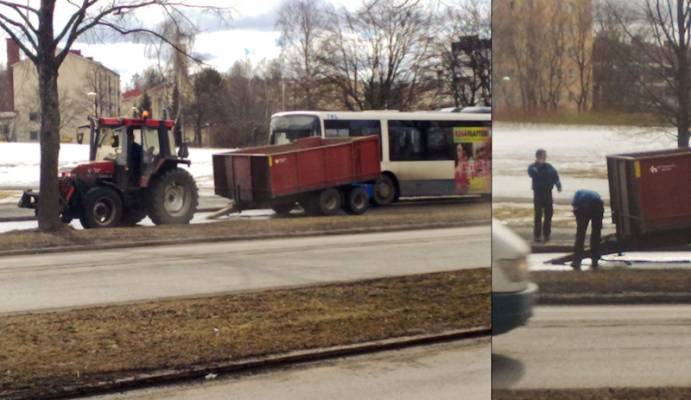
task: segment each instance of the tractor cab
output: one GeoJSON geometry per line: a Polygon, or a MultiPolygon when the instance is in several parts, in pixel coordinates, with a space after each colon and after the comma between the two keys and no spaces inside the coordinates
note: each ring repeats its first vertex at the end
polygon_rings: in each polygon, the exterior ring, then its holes
{"type": "MultiPolygon", "coordinates": [[[[110,227],[136,224],[147,216],[156,224],[171,224],[188,223],[192,218],[197,206],[198,198],[196,183],[187,170],[180,168],[180,164],[190,165],[187,146],[180,138],[176,139],[173,133],[174,121],[148,119],[145,111],[143,118],[90,118],[90,161],[74,167],[71,171],[63,173],[59,179],[60,198],[60,212],[63,222],[67,223],[78,217],[85,228],[110,227]],[[176,142],[180,144],[176,153],[176,142]]],[[[19,202],[20,207],[37,209],[39,194],[28,190],[19,202]]]]}
{"type": "Polygon", "coordinates": [[[180,150],[176,153],[176,141],[173,132],[173,121],[148,119],[145,112],[144,118],[102,118],[93,121],[92,126],[90,149],[90,164],[96,165],[108,163],[112,163],[112,167],[106,169],[113,171],[115,183],[125,191],[129,187],[147,187],[151,176],[165,163],[182,164],[190,164],[185,158],[189,155],[185,143],[180,144],[180,150]]]}

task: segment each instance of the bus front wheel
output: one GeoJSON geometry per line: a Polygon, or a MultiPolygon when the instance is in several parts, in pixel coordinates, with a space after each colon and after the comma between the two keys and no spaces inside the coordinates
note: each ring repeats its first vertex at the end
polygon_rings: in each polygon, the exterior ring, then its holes
{"type": "Polygon", "coordinates": [[[391,204],[395,200],[396,194],[396,187],[393,181],[389,176],[385,175],[381,175],[375,182],[374,187],[374,193],[373,200],[374,204],[378,206],[382,206],[391,204]]]}

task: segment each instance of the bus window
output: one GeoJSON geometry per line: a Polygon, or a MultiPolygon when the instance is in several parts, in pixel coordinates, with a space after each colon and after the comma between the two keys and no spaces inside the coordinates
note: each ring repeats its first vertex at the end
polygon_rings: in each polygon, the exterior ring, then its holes
{"type": "Polygon", "coordinates": [[[453,140],[453,127],[459,123],[452,121],[389,121],[390,161],[449,161],[455,159],[455,148],[453,140]]]}
{"type": "Polygon", "coordinates": [[[389,121],[389,148],[391,161],[416,161],[425,159],[423,137],[423,131],[419,129],[417,121],[389,121]]]}
{"type": "Polygon", "coordinates": [[[381,137],[381,124],[379,120],[324,120],[325,132],[325,137],[338,137],[361,136],[377,135],[377,136],[381,137]]]}
{"type": "Polygon", "coordinates": [[[277,116],[271,119],[270,130],[270,144],[284,144],[292,142],[297,139],[313,136],[321,136],[320,130],[319,120],[316,116],[300,115],[277,116]]]}
{"type": "MultiPolygon", "coordinates": [[[[381,120],[340,120],[328,119],[324,121],[325,137],[327,138],[342,137],[365,136],[376,135],[381,140],[381,120]]],[[[382,156],[382,149],[380,145],[380,160],[382,156]]]]}
{"type": "Polygon", "coordinates": [[[449,127],[443,127],[439,124],[433,121],[426,131],[425,139],[426,145],[426,155],[425,159],[430,160],[454,160],[454,149],[452,129],[449,127]]]}

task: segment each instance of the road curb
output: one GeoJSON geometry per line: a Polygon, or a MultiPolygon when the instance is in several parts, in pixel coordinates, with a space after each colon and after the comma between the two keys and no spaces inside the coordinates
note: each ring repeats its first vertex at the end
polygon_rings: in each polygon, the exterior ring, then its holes
{"type": "Polygon", "coordinates": [[[51,392],[24,394],[7,397],[8,400],[51,400],[64,399],[76,396],[81,396],[105,394],[165,384],[178,383],[195,379],[200,379],[210,374],[245,373],[279,368],[293,365],[344,357],[394,350],[423,345],[440,343],[457,340],[477,338],[490,335],[492,329],[488,327],[477,327],[468,329],[456,330],[433,334],[409,336],[354,344],[307,350],[303,350],[236,361],[229,361],[180,369],[164,370],[134,375],[130,377],[83,386],[75,387],[62,387],[51,392]]]}
{"type": "Polygon", "coordinates": [[[587,293],[571,295],[572,294],[556,294],[540,293],[537,302],[540,305],[601,305],[652,304],[691,304],[691,293],[637,293],[607,294],[587,293]]]}
{"type": "Polygon", "coordinates": [[[364,227],[330,230],[316,230],[312,231],[275,233],[248,235],[219,236],[191,239],[156,240],[132,242],[120,242],[107,244],[62,246],[27,249],[9,250],[0,251],[0,257],[43,254],[79,251],[105,250],[129,248],[206,243],[270,239],[292,238],[316,236],[376,233],[429,229],[458,228],[487,224],[491,221],[487,219],[479,219],[460,222],[444,223],[432,223],[421,225],[391,225],[380,227],[364,227]]]}

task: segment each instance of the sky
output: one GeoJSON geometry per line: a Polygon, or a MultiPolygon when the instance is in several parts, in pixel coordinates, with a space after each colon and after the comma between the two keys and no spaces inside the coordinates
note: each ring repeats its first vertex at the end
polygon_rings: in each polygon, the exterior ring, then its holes
{"type": "MultiPolygon", "coordinates": [[[[217,18],[211,23],[200,23],[203,32],[197,35],[193,52],[206,55],[206,62],[220,71],[227,71],[236,60],[250,59],[255,64],[264,59],[276,58],[281,53],[277,41],[281,33],[274,28],[277,14],[283,0],[203,0],[193,2],[199,4],[227,7],[231,9],[232,18],[224,27],[210,26],[219,24],[217,18]]],[[[88,43],[83,41],[75,44],[72,49],[81,50],[84,56],[91,57],[120,74],[121,84],[123,91],[135,73],[140,72],[158,62],[155,58],[147,56],[146,45],[127,41],[120,41],[108,43],[88,43]]],[[[138,18],[154,26],[163,19],[160,11],[152,10],[137,13],[138,18]]],[[[59,0],[56,15],[56,25],[64,24],[70,13],[70,6],[63,0],[59,0]]],[[[354,9],[360,4],[360,0],[329,0],[334,6],[354,9]]],[[[0,32],[0,64],[6,64],[5,33],[0,32]]],[[[31,4],[37,0],[30,0],[31,4]]]]}

